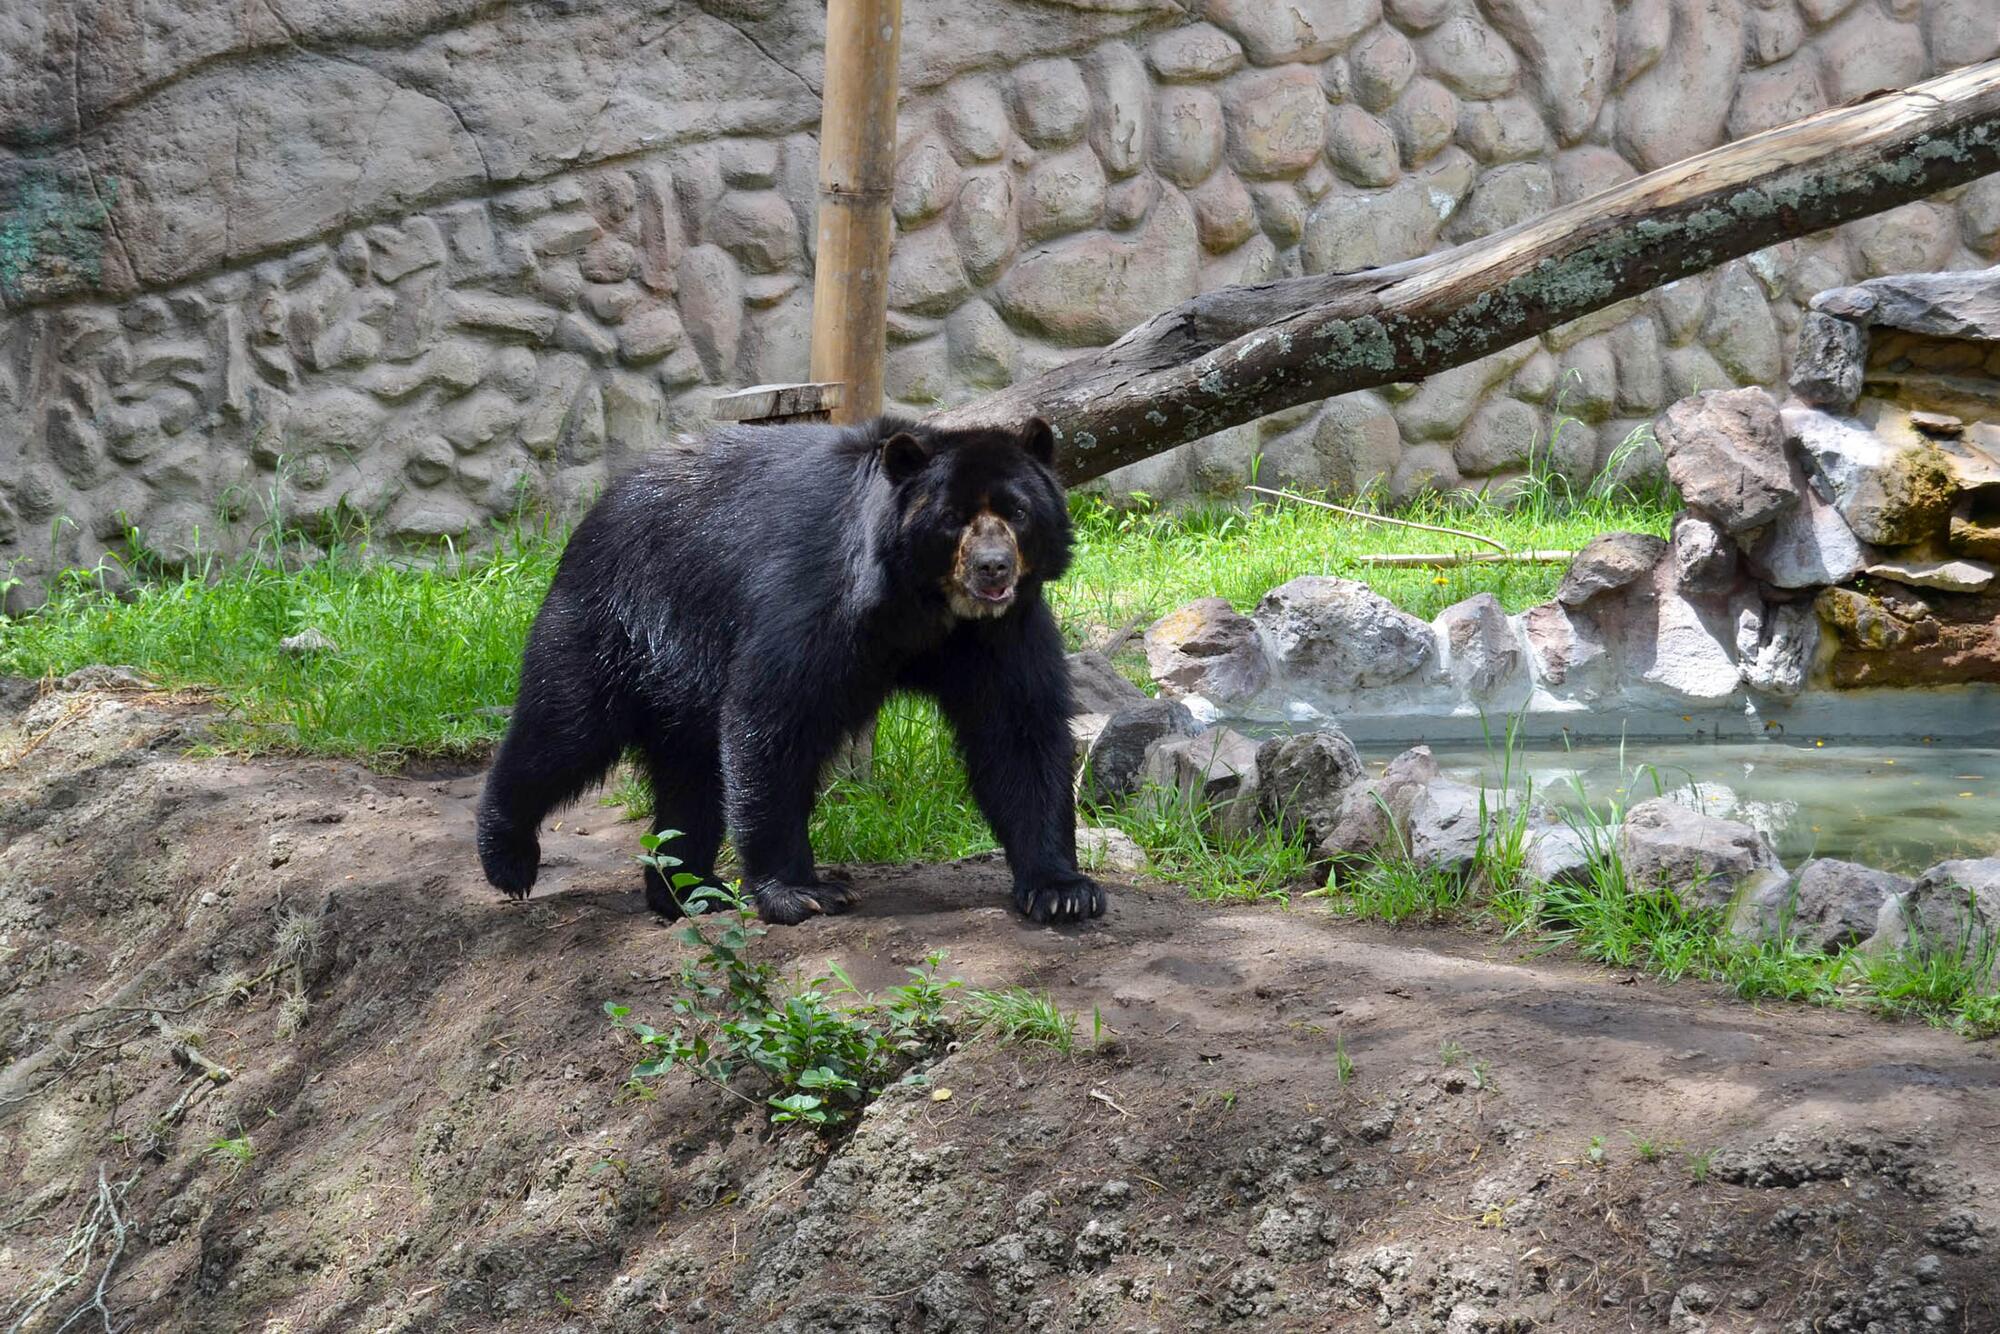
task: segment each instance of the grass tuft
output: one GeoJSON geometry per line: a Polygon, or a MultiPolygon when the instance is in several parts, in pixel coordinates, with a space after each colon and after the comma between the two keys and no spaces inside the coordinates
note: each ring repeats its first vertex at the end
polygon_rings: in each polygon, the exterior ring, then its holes
{"type": "Polygon", "coordinates": [[[1066,1056],[1074,1050],[1076,1017],[1062,1010],[1047,993],[1016,987],[998,991],[976,990],[966,992],[962,1004],[963,1019],[970,1029],[989,1035],[1002,1044],[1041,1046],[1066,1056]]]}

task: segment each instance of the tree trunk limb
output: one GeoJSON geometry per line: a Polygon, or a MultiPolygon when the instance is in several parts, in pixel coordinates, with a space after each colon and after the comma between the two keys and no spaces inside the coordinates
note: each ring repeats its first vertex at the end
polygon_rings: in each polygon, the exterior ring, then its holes
{"type": "Polygon", "coordinates": [[[2000,169],[2000,59],[1970,66],[1909,89],[1829,111],[1712,150],[1476,241],[1409,261],[1355,273],[1319,275],[1208,292],[1150,319],[1110,345],[1047,373],[929,419],[935,426],[1014,425],[1039,413],[1056,427],[1061,476],[1073,483],[1289,406],[1447,370],[1610,305],[1767,246],[1896,207],[2000,169]]]}

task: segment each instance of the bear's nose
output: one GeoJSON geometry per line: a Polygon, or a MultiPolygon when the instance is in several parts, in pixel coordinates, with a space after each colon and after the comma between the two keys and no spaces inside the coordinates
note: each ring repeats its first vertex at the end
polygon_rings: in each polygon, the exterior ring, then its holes
{"type": "Polygon", "coordinates": [[[973,571],[981,581],[993,583],[1001,583],[1012,578],[1015,564],[1012,555],[1004,550],[983,552],[973,561],[973,571]]]}

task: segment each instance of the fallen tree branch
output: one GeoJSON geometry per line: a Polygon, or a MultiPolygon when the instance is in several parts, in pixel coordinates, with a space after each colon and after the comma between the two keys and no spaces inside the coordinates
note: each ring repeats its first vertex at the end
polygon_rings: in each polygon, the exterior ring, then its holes
{"type": "Polygon", "coordinates": [[[154,1014],[153,1019],[154,1026],[167,1043],[170,1055],[182,1068],[201,1073],[207,1080],[217,1085],[229,1083],[235,1076],[232,1070],[216,1062],[200,1051],[194,1043],[176,1035],[159,1014],[154,1014]]]}
{"type": "Polygon", "coordinates": [[[1571,550],[1531,550],[1490,553],[1401,553],[1364,555],[1356,558],[1359,564],[1384,567],[1415,568],[1444,568],[1474,564],[1569,564],[1578,553],[1571,550]]]}
{"type": "Polygon", "coordinates": [[[1507,553],[1510,549],[1496,540],[1471,532],[1373,513],[1294,493],[1255,485],[1245,485],[1245,490],[1288,500],[1301,504],[1332,511],[1366,521],[1414,529],[1463,538],[1489,546],[1501,553],[1507,553]]]}
{"type": "Polygon", "coordinates": [[[1150,319],[1103,349],[930,419],[938,427],[1005,426],[1042,414],[1056,427],[1061,476],[1073,483],[1293,405],[1437,373],[1744,254],[1902,205],[2000,170],[2000,61],[1987,61],[1895,93],[1815,115],[1707,152],[1460,247],[1372,270],[1310,276],[1205,293],[1150,319]]]}
{"type": "Polygon", "coordinates": [[[34,1317],[71,1289],[80,1285],[95,1266],[95,1255],[101,1239],[109,1238],[110,1249],[90,1300],[75,1309],[56,1328],[59,1334],[92,1313],[99,1315],[105,1334],[117,1334],[105,1297],[127,1241],[127,1224],[119,1209],[136,1176],[111,1185],[100,1163],[98,1188],[93,1204],[69,1235],[63,1255],[51,1271],[41,1276],[32,1288],[6,1309],[5,1315],[15,1317],[7,1327],[7,1334],[14,1334],[26,1328],[34,1317]]]}

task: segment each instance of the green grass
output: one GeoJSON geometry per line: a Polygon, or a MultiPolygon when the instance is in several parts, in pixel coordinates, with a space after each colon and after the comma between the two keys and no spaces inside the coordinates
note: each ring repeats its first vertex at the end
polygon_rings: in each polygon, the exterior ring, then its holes
{"type": "Polygon", "coordinates": [[[1018,987],[995,991],[975,990],[965,993],[961,1009],[967,1026],[1004,1044],[1039,1046],[1067,1056],[1074,1050],[1076,1018],[1064,1011],[1045,993],[1018,987]]]}
{"type": "MultiPolygon", "coordinates": [[[[41,677],[96,663],[128,664],[167,686],[214,687],[228,703],[232,724],[224,739],[234,749],[344,756],[389,768],[411,757],[470,758],[497,739],[514,692],[524,635],[556,566],[566,531],[557,524],[517,522],[496,529],[487,550],[466,554],[448,547],[427,561],[383,557],[360,535],[303,564],[267,545],[246,557],[162,573],[144,553],[142,534],[120,566],[66,574],[45,608],[19,619],[0,618],[0,672],[41,677]],[[339,645],[339,652],[292,659],[277,649],[281,638],[315,627],[339,645]]],[[[1492,591],[1512,610],[1548,597],[1562,574],[1559,566],[1467,566],[1439,572],[1377,569],[1356,564],[1359,553],[1465,548],[1463,541],[1360,521],[1283,502],[1240,509],[1120,510],[1093,496],[1076,496],[1077,559],[1050,596],[1074,644],[1135,619],[1150,620],[1193,598],[1219,594],[1247,608],[1268,588],[1305,572],[1358,577],[1421,617],[1479,591],[1492,591]]],[[[1665,533],[1673,506],[1663,497],[1593,494],[1570,501],[1549,494],[1557,479],[1516,508],[1431,498],[1399,514],[1474,529],[1516,547],[1568,548],[1612,528],[1665,533]]],[[[903,848],[853,858],[954,855],[974,847],[962,818],[963,786],[929,795],[944,745],[929,714],[910,708],[904,745],[892,740],[886,757],[889,773],[922,775],[900,799],[925,803],[907,837],[871,828],[866,794],[846,793],[859,808],[828,836],[855,848],[903,848]]],[[[892,708],[887,731],[905,727],[892,708]]]]}
{"type": "MultiPolygon", "coordinates": [[[[1424,619],[1478,592],[1492,592],[1511,613],[1551,598],[1564,572],[1563,565],[1469,565],[1438,569],[1394,569],[1360,563],[1367,554],[1481,551],[1480,545],[1439,534],[1368,522],[1277,499],[1246,508],[1211,504],[1191,508],[1117,507],[1091,495],[1073,498],[1078,543],[1071,571],[1051,592],[1052,603],[1073,634],[1090,625],[1121,626],[1136,616],[1147,622],[1196,597],[1220,596],[1246,611],[1269,589],[1303,573],[1328,574],[1360,580],[1407,612],[1424,619]]],[[[1628,530],[1667,536],[1678,499],[1666,494],[1603,488],[1572,496],[1562,478],[1537,477],[1527,495],[1509,507],[1474,498],[1427,497],[1392,512],[1396,517],[1477,532],[1516,550],[1574,550],[1605,531],[1628,530]]]]}
{"type": "Polygon", "coordinates": [[[141,559],[131,562],[140,577],[121,595],[112,571],[70,572],[44,608],[20,619],[0,618],[0,672],[37,677],[62,674],[91,663],[130,664],[165,686],[208,686],[222,692],[230,711],[226,742],[238,749],[347,756],[387,768],[408,757],[464,757],[478,752],[499,736],[503,721],[483,713],[512,703],[527,627],[554,571],[562,534],[552,527],[517,526],[501,531],[492,550],[474,555],[448,550],[426,565],[376,559],[364,541],[339,547],[303,566],[256,556],[165,576],[145,577],[141,559]],[[313,627],[336,642],[340,651],[296,659],[279,651],[280,640],[313,627]]]}
{"type": "Polygon", "coordinates": [[[1172,790],[1152,788],[1131,800],[1109,808],[1084,808],[1078,820],[1120,829],[1145,851],[1155,876],[1183,886],[1196,898],[1286,900],[1295,889],[1310,884],[1312,857],[1305,835],[1261,827],[1240,833],[1219,828],[1199,801],[1172,790]]]}

